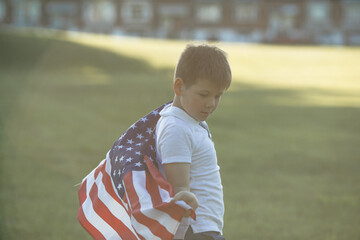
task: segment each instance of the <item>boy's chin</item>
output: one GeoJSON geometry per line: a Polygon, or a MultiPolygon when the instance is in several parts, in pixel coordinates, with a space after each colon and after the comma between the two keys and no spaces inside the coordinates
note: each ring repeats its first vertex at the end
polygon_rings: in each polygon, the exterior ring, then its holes
{"type": "Polygon", "coordinates": [[[207,120],[208,116],[206,117],[201,117],[195,118],[196,120],[200,122],[205,121],[207,120]]]}
{"type": "Polygon", "coordinates": [[[199,120],[201,121],[205,121],[210,115],[210,113],[201,113],[200,117],[199,115],[199,120]]]}

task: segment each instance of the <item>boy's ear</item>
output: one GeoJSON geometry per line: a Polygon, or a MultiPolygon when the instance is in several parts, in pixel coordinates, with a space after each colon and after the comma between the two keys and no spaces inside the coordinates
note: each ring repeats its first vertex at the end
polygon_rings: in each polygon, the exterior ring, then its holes
{"type": "Polygon", "coordinates": [[[177,96],[181,96],[182,94],[182,90],[184,86],[184,82],[183,82],[182,78],[176,78],[174,82],[174,91],[177,96]]]}

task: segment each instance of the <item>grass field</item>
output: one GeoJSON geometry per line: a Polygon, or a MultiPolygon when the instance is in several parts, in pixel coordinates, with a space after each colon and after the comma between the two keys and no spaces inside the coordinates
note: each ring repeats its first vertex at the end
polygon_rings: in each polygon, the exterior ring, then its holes
{"type": "MultiPolygon", "coordinates": [[[[230,44],[220,43],[220,47],[227,51],[234,75],[234,81],[218,109],[208,121],[215,141],[224,187],[226,208],[224,233],[228,240],[301,240],[360,240],[360,49],[343,47],[295,47],[230,44]]],[[[91,239],[76,221],[78,204],[76,184],[102,160],[114,141],[137,119],[173,97],[171,83],[174,65],[186,43],[179,41],[165,41],[45,32],[35,34],[19,33],[0,33],[0,170],[1,178],[0,201],[0,238],[5,240],[26,239],[91,239]]]]}

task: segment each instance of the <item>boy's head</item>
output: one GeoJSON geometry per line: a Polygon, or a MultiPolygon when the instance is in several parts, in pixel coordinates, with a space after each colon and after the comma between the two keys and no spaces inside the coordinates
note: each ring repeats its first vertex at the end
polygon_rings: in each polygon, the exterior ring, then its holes
{"type": "Polygon", "coordinates": [[[225,90],[230,86],[231,80],[231,72],[229,64],[226,58],[226,54],[221,50],[215,46],[203,45],[196,46],[192,45],[188,45],[182,54],[176,67],[174,81],[174,88],[175,96],[173,105],[182,109],[186,112],[193,118],[198,121],[205,121],[209,115],[215,111],[225,90]]]}
{"type": "Polygon", "coordinates": [[[189,44],[182,53],[176,67],[175,71],[174,80],[178,78],[182,79],[186,87],[189,87],[194,84],[201,79],[205,79],[220,87],[224,87],[226,90],[230,85],[232,76],[230,67],[225,52],[215,46],[203,44],[201,45],[197,45],[189,44]]]}

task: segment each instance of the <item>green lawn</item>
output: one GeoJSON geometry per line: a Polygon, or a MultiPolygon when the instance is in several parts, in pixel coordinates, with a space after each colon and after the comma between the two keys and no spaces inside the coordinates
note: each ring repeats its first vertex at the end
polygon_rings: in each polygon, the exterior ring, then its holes
{"type": "MultiPolygon", "coordinates": [[[[226,208],[224,233],[228,240],[287,240],[291,239],[318,240],[356,240],[360,238],[360,48],[322,47],[298,47],[228,44],[219,44],[228,52],[234,75],[234,81],[218,109],[208,121],[215,141],[224,187],[226,208]]],[[[76,184],[101,161],[115,140],[135,121],[159,105],[172,99],[172,77],[174,65],[186,43],[179,41],[142,40],[138,39],[56,33],[19,33],[0,33],[0,172],[1,176],[0,203],[0,239],[91,239],[76,220],[78,204],[76,184]]]]}

